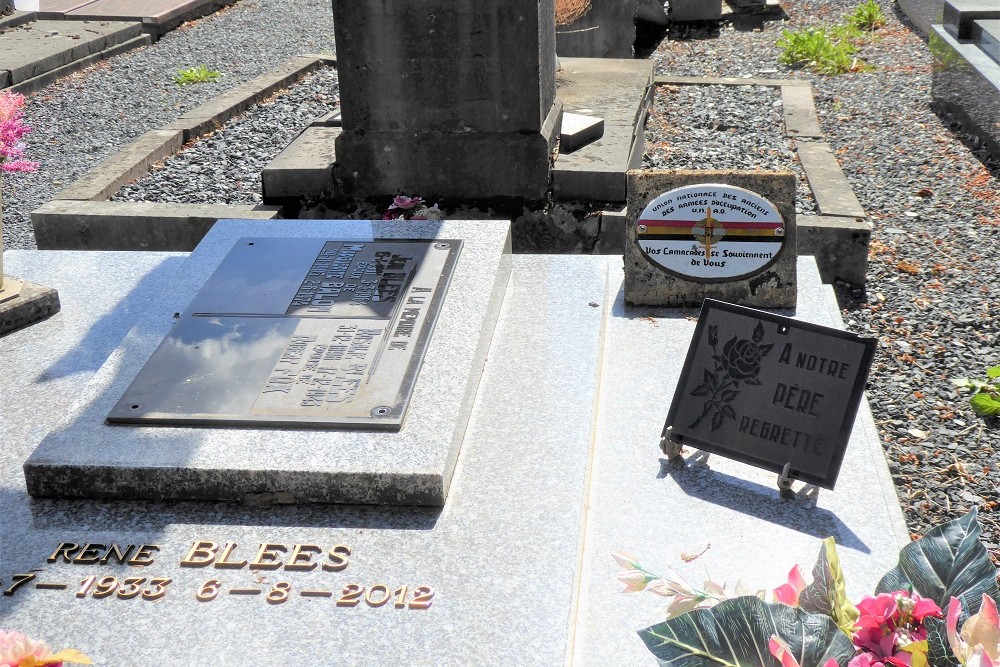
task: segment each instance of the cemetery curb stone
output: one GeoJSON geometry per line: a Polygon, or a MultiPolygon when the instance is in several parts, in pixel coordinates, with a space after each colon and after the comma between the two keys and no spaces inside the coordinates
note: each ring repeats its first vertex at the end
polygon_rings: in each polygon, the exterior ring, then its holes
{"type": "Polygon", "coordinates": [[[180,150],[184,143],[183,134],[180,130],[152,130],[142,135],[57,194],[56,200],[105,200],[119,190],[122,186],[146,173],[154,163],[172,155],[180,150]]]}
{"type": "Polygon", "coordinates": [[[10,79],[13,84],[17,84],[96,53],[100,52],[141,35],[141,24],[104,21],[67,22],[38,20],[17,27],[0,35],[0,49],[4,62],[4,68],[10,72],[10,79]]]}
{"type": "Polygon", "coordinates": [[[829,145],[824,142],[811,141],[803,139],[796,142],[796,151],[807,177],[820,213],[826,215],[865,218],[865,212],[853,191],[843,172],[837,159],[829,145]]]}
{"type": "Polygon", "coordinates": [[[784,84],[780,86],[784,116],[785,130],[787,136],[794,136],[821,139],[823,135],[819,122],[813,98],[813,93],[811,84],[807,86],[797,85],[792,86],[784,84]]]}
{"type": "Polygon", "coordinates": [[[335,65],[336,61],[328,56],[314,55],[296,56],[241,85],[212,98],[178,117],[162,128],[164,130],[182,130],[185,143],[193,140],[206,133],[217,129],[233,118],[244,112],[249,107],[294,82],[306,74],[323,65],[335,65]]]}
{"type": "Polygon", "coordinates": [[[828,284],[838,280],[851,285],[859,286],[865,284],[868,264],[868,251],[873,227],[872,222],[864,218],[845,217],[825,215],[798,215],[797,220],[798,251],[799,255],[811,255],[815,257],[823,282],[828,284]]]}
{"type": "Polygon", "coordinates": [[[38,249],[85,250],[137,250],[192,251],[218,220],[231,218],[250,219],[274,219],[280,217],[280,208],[269,206],[243,206],[208,204],[166,204],[151,202],[127,202],[52,200],[31,213],[38,249]]]}
{"type": "Polygon", "coordinates": [[[129,51],[149,46],[153,41],[149,34],[141,34],[119,44],[48,71],[16,84],[9,86],[11,92],[26,94],[40,90],[57,80],[84,69],[99,62],[129,51]]]}

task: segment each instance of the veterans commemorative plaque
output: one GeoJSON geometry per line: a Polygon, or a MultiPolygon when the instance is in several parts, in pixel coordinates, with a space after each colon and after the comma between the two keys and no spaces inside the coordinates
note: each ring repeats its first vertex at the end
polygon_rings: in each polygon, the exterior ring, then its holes
{"type": "Polygon", "coordinates": [[[723,184],[703,184],[680,187],[656,197],[645,208],[637,221],[637,243],[648,260],[668,273],[690,280],[705,282],[730,280],[759,272],[775,261],[784,243],[784,221],[773,203],[748,190],[723,184]]]}
{"type": "Polygon", "coordinates": [[[462,244],[461,240],[410,240],[338,241],[296,238],[242,238],[226,256],[112,410],[107,422],[206,425],[245,425],[334,426],[390,430],[400,430],[417,375],[462,244]]]}
{"type": "Polygon", "coordinates": [[[780,473],[788,463],[788,477],[833,490],[876,349],[876,340],[706,298],[663,430],[663,437],[678,444],[691,446],[780,473]]]}

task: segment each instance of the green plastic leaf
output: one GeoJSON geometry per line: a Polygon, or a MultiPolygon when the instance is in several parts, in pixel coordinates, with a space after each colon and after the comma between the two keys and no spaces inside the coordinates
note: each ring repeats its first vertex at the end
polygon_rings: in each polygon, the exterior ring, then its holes
{"type": "Polygon", "coordinates": [[[639,635],[660,663],[672,667],[780,667],[780,663],[770,654],[768,643],[771,636],[776,635],[788,644],[801,667],[822,667],[831,657],[842,667],[856,654],[852,642],[828,617],[809,613],[787,605],[766,603],[753,595],[726,600],[709,609],[700,609],[639,631],[639,635]]]}
{"type": "Polygon", "coordinates": [[[800,596],[800,607],[806,612],[822,614],[831,617],[836,624],[845,634],[850,635],[859,616],[858,610],[847,597],[843,573],[836,550],[836,545],[833,537],[828,537],[823,542],[818,559],[812,571],[813,582],[803,590],[800,596]]]}
{"type": "Polygon", "coordinates": [[[945,611],[952,596],[961,600],[963,610],[959,625],[970,615],[978,611],[983,593],[1000,601],[1000,590],[997,585],[997,572],[989,557],[988,550],[980,543],[981,528],[977,519],[977,508],[964,516],[931,529],[925,536],[901,548],[898,564],[883,577],[876,588],[876,594],[904,590],[911,586],[922,596],[932,599],[945,611]]]}
{"type": "Polygon", "coordinates": [[[980,392],[970,398],[970,403],[977,414],[981,416],[994,416],[1000,414],[1000,399],[996,398],[992,393],[984,392],[980,392]]]}
{"type": "Polygon", "coordinates": [[[987,371],[987,376],[992,379],[1000,378],[1000,365],[989,368],[987,371]]]}
{"type": "Polygon", "coordinates": [[[960,667],[960,663],[954,656],[951,651],[947,636],[946,622],[942,619],[930,617],[924,619],[924,626],[927,631],[928,649],[928,663],[935,667],[960,667]]]}

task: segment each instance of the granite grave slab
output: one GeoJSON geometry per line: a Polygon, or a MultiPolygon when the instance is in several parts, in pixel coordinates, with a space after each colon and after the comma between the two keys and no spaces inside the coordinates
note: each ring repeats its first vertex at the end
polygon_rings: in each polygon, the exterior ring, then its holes
{"type": "MultiPolygon", "coordinates": [[[[365,245],[377,238],[400,238],[402,227],[392,222],[277,222],[218,222],[190,259],[188,268],[173,293],[150,305],[149,314],[96,377],[76,412],[48,436],[24,465],[29,491],[37,496],[195,500],[236,500],[277,494],[288,502],[313,502],[442,505],[446,496],[486,349],[509,276],[510,235],[508,223],[426,223],[407,227],[408,233],[425,238],[465,239],[451,275],[452,286],[438,313],[437,334],[431,338],[406,413],[406,427],[398,433],[319,429],[308,432],[275,427],[276,407],[258,396],[290,368],[283,360],[291,353],[292,328],[303,327],[300,336],[320,336],[315,318],[295,326],[290,319],[272,319],[274,332],[238,292],[266,300],[259,312],[281,311],[302,291],[299,287],[329,240],[365,245]],[[263,373],[247,391],[237,389],[246,382],[224,368],[211,371],[193,365],[198,359],[236,355],[230,368],[263,373]],[[222,261],[240,243],[252,258],[249,277],[222,261]],[[211,412],[220,423],[245,423],[251,413],[273,428],[219,429],[204,425],[211,412]],[[144,413],[146,406],[159,424],[126,425],[104,423],[109,414],[119,423],[131,412],[144,413]],[[299,239],[261,240],[265,254],[256,254],[254,228],[299,239]],[[158,352],[149,374],[139,372],[167,336],[164,347],[175,352],[167,358],[158,352]],[[171,387],[159,379],[169,369],[184,369],[171,387]],[[275,244],[281,244],[296,260],[276,261],[275,244]],[[215,407],[200,409],[191,395],[198,393],[215,407]],[[275,349],[263,350],[262,345],[275,336],[281,339],[275,349]],[[179,428],[162,425],[163,421],[199,424],[179,428]],[[220,265],[208,291],[198,292],[220,265]],[[250,318],[223,317],[241,312],[250,318]],[[223,332],[213,340],[208,333],[223,332]]],[[[398,421],[403,411],[396,398],[375,396],[368,419],[398,421]],[[375,419],[375,408],[387,409],[375,419]]],[[[329,381],[349,384],[344,360],[329,381]]],[[[321,372],[296,367],[295,384],[321,372]]],[[[422,298],[412,290],[430,287],[409,284],[406,300],[422,298]]]]}
{"type": "MultiPolygon", "coordinates": [[[[0,339],[0,585],[5,591],[24,573],[12,595],[0,597],[0,627],[22,630],[57,647],[74,646],[105,665],[311,663],[449,665],[639,665],[655,663],[634,631],[662,618],[662,598],[621,593],[611,552],[626,548],[660,571],[684,553],[712,547],[682,572],[697,581],[707,567],[714,578],[768,588],[782,581],[792,563],[812,564],[824,536],[836,536],[850,597],[871,589],[908,537],[871,416],[865,407],[855,426],[836,492],[781,500],[772,474],[731,461],[685,453],[687,460],[666,466],[657,442],[694,323],[694,311],[625,306],[621,265],[606,257],[519,255],[512,257],[512,272],[445,507],[243,505],[235,503],[31,499],[20,467],[44,435],[59,424],[124,339],[150,328],[144,308],[191,282],[183,256],[155,253],[14,251],[7,256],[11,272],[59,288],[64,310],[44,322],[0,339]]],[[[799,258],[799,305],[794,316],[828,326],[841,326],[833,292],[821,284],[812,258],[799,258]]],[[[243,231],[260,235],[277,223],[258,222],[243,231]]]]}

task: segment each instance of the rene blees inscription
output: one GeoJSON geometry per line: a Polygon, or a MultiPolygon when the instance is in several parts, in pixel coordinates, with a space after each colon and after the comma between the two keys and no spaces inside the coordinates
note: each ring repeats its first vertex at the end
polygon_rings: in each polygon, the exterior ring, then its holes
{"type": "Polygon", "coordinates": [[[725,456],[780,473],[789,463],[789,477],[830,489],[834,487],[874,355],[875,341],[841,331],[706,298],[662,434],[671,441],[725,456]]]}
{"type": "Polygon", "coordinates": [[[400,610],[426,610],[431,608],[435,592],[431,586],[394,583],[356,583],[353,576],[344,574],[350,564],[352,547],[341,544],[332,546],[304,543],[261,542],[256,545],[241,545],[233,541],[217,542],[198,539],[191,544],[179,562],[181,568],[205,568],[208,577],[192,589],[177,591],[173,576],[173,563],[160,558],[161,546],[154,544],[131,544],[60,542],[46,560],[53,568],[40,567],[24,573],[12,574],[7,581],[0,573],[0,601],[13,596],[23,597],[30,590],[55,592],[81,599],[115,599],[130,604],[140,604],[177,596],[208,604],[221,596],[264,599],[270,605],[280,605],[296,597],[322,601],[327,599],[340,608],[388,607],[400,610]],[[305,587],[293,579],[298,572],[336,573],[338,578],[324,574],[309,581],[317,585],[305,587]],[[260,576],[261,571],[272,571],[277,581],[270,583],[260,576]]]}
{"type": "Polygon", "coordinates": [[[416,378],[461,247],[460,240],[407,240],[337,241],[291,238],[241,239],[226,256],[109,414],[109,423],[332,426],[397,430],[401,427],[416,378]]]}

